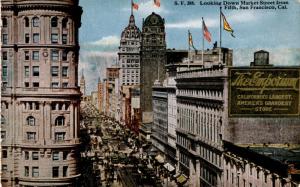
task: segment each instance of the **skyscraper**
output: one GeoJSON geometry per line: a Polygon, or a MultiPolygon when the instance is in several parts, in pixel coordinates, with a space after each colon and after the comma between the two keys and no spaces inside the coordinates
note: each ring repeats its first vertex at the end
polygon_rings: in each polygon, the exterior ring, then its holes
{"type": "Polygon", "coordinates": [[[2,32],[2,79],[1,108],[2,170],[2,177],[1,182],[3,186],[49,186],[74,186],[76,179],[79,175],[77,168],[77,159],[76,148],[79,143],[78,133],[79,125],[80,91],[78,85],[78,57],[79,53],[78,32],[82,10],[78,5],[78,0],[54,0],[50,1],[28,0],[17,1],[9,0],[2,0],[2,21],[3,25],[2,32]]]}
{"type": "Polygon", "coordinates": [[[141,99],[141,104],[142,118],[143,124],[149,124],[153,121],[152,106],[152,87],[155,80],[159,80],[161,83],[165,78],[165,74],[166,54],[165,29],[165,22],[163,18],[159,15],[154,12],[146,18],[143,22],[142,36],[141,53],[141,99]]]}
{"type": "Polygon", "coordinates": [[[121,37],[119,51],[118,56],[119,54],[120,70],[120,81],[121,85],[135,85],[140,83],[140,48],[141,32],[139,28],[135,25],[135,21],[134,16],[135,15],[131,14],[128,25],[124,30],[121,35],[121,37]]]}

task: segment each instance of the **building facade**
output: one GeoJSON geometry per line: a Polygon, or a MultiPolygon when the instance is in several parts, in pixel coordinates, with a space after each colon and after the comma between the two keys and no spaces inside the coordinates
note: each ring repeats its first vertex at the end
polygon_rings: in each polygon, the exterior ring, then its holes
{"type": "Polygon", "coordinates": [[[86,94],[86,86],[84,74],[83,70],[81,75],[80,82],[80,91],[83,96],[87,95],[86,94]]]}
{"type": "Polygon", "coordinates": [[[121,35],[120,45],[118,55],[119,55],[120,69],[120,75],[119,77],[120,81],[120,85],[136,85],[140,83],[140,54],[141,36],[141,32],[139,28],[135,25],[135,21],[133,13],[129,19],[129,23],[128,25],[124,30],[121,35]]]}
{"type": "Polygon", "coordinates": [[[200,55],[195,54],[192,58],[194,62],[199,58],[202,63],[202,67],[197,69],[177,72],[176,79],[176,83],[177,91],[176,95],[177,99],[177,121],[176,136],[178,167],[181,172],[190,177],[190,186],[222,186],[221,183],[223,174],[222,169],[222,140],[223,128],[222,124],[224,121],[225,116],[223,100],[224,100],[224,89],[227,89],[227,74],[226,65],[232,64],[232,51],[226,49],[222,49],[222,55],[218,53],[221,51],[218,47],[204,52],[204,61],[200,55]],[[223,60],[219,66],[219,56],[227,56],[228,58],[223,60]]]}
{"type": "Polygon", "coordinates": [[[168,141],[168,93],[166,87],[162,87],[164,86],[157,80],[152,88],[152,92],[153,96],[152,98],[153,106],[153,123],[152,127],[151,140],[152,144],[156,147],[163,153],[165,153],[167,149],[168,141]]]}
{"type": "Polygon", "coordinates": [[[98,82],[97,89],[98,87],[97,93],[98,91],[98,103],[97,108],[101,114],[104,110],[103,109],[104,101],[103,103],[104,99],[104,83],[99,80],[98,82]]]}
{"type": "Polygon", "coordinates": [[[146,18],[143,22],[142,34],[141,53],[141,68],[140,72],[141,98],[142,125],[140,131],[143,137],[146,137],[146,139],[149,139],[149,133],[151,133],[151,125],[153,121],[152,104],[152,87],[156,79],[162,82],[165,78],[166,50],[165,31],[165,21],[160,15],[153,13],[146,18]]]}
{"type": "Polygon", "coordinates": [[[24,0],[22,1],[2,0],[2,46],[1,50],[2,54],[1,130],[2,166],[1,180],[2,186],[47,186],[75,186],[76,181],[80,174],[77,168],[78,155],[76,150],[79,143],[79,121],[80,91],[78,85],[78,57],[79,53],[78,32],[82,10],[78,5],[78,1],[74,0],[50,1],[24,0]]]}

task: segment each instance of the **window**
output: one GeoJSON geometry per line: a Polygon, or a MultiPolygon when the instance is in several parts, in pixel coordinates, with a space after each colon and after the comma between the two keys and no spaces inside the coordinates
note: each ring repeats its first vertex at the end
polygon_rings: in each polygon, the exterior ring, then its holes
{"type": "Polygon", "coordinates": [[[65,140],[65,132],[56,132],[55,135],[55,140],[57,141],[61,141],[65,140]]]}
{"type": "Polygon", "coordinates": [[[52,177],[54,177],[52,178],[59,177],[59,167],[53,167],[52,170],[52,177]]]}
{"type": "Polygon", "coordinates": [[[59,83],[57,82],[52,82],[51,87],[54,88],[58,88],[59,87],[59,83]]]}
{"type": "Polygon", "coordinates": [[[24,168],[24,175],[25,177],[29,177],[29,168],[30,167],[26,166],[24,168]]]}
{"type": "Polygon", "coordinates": [[[59,57],[59,53],[58,50],[51,50],[51,61],[58,61],[59,57]]]}
{"type": "Polygon", "coordinates": [[[5,172],[7,171],[7,165],[2,165],[2,171],[5,172]]]}
{"type": "Polygon", "coordinates": [[[39,27],[39,18],[38,17],[34,17],[32,20],[32,26],[35,27],[39,27]]]}
{"type": "Polygon", "coordinates": [[[2,40],[3,44],[7,44],[8,42],[8,35],[7,34],[3,34],[2,36],[2,40]]]}
{"type": "Polygon", "coordinates": [[[32,152],[32,160],[39,160],[39,156],[38,152],[32,152]]]}
{"type": "Polygon", "coordinates": [[[51,34],[51,43],[54,43],[52,44],[57,43],[58,43],[58,34],[51,34]]]}
{"type": "Polygon", "coordinates": [[[24,86],[27,87],[29,87],[29,82],[24,82],[24,86]]]}
{"type": "Polygon", "coordinates": [[[63,116],[58,116],[55,120],[55,126],[64,126],[65,124],[65,117],[63,116]]]}
{"type": "Polygon", "coordinates": [[[7,19],[6,18],[2,18],[2,25],[3,27],[7,27],[8,23],[7,25],[7,19]]]}
{"type": "Polygon", "coordinates": [[[33,68],[33,76],[39,76],[39,66],[33,66],[32,70],[33,68]]]}
{"type": "Polygon", "coordinates": [[[33,43],[39,43],[39,33],[34,33],[33,36],[33,43]]]}
{"type": "Polygon", "coordinates": [[[63,82],[62,85],[63,88],[67,88],[68,87],[68,83],[67,82],[63,82]]]}
{"type": "Polygon", "coordinates": [[[30,72],[29,71],[29,66],[24,66],[24,75],[25,77],[29,77],[30,72]]]}
{"type": "Polygon", "coordinates": [[[25,51],[25,60],[29,60],[30,58],[30,56],[29,51],[25,51]]]}
{"type": "Polygon", "coordinates": [[[1,139],[5,139],[6,137],[6,131],[1,131],[1,139]]]}
{"type": "Polygon", "coordinates": [[[35,118],[33,116],[29,116],[28,118],[27,116],[27,125],[34,126],[35,126],[35,118]]]}
{"type": "Polygon", "coordinates": [[[264,176],[264,180],[266,184],[267,182],[267,175],[269,174],[265,173],[264,176]]]}
{"type": "Polygon", "coordinates": [[[63,166],[63,177],[66,177],[67,176],[68,166],[63,166]]]}
{"type": "Polygon", "coordinates": [[[24,154],[25,157],[25,160],[29,160],[29,152],[27,151],[24,152],[25,156],[24,154]]]}
{"type": "Polygon", "coordinates": [[[51,20],[51,27],[57,27],[58,23],[58,21],[57,17],[53,17],[51,20]]]}
{"type": "Polygon", "coordinates": [[[65,151],[63,153],[63,160],[67,160],[68,153],[69,152],[65,151]]]}
{"type": "Polygon", "coordinates": [[[58,75],[58,66],[52,66],[51,69],[51,74],[53,77],[57,77],[58,75]]]}
{"type": "Polygon", "coordinates": [[[33,87],[39,87],[39,82],[33,82],[33,87]]]}
{"type": "Polygon", "coordinates": [[[39,177],[39,167],[32,167],[32,177],[39,177]]]}
{"type": "Polygon", "coordinates": [[[2,66],[2,77],[6,77],[7,75],[7,66],[2,66]]]}
{"type": "Polygon", "coordinates": [[[252,183],[249,183],[249,187],[252,187],[252,183]]]}
{"type": "Polygon", "coordinates": [[[2,158],[7,158],[7,150],[2,150],[2,158]]]}
{"type": "Polygon", "coordinates": [[[257,179],[259,179],[260,170],[258,168],[257,171],[257,179]]]}
{"type": "Polygon", "coordinates": [[[64,18],[62,21],[62,28],[67,28],[68,18],[64,18]]]}
{"type": "Polygon", "coordinates": [[[68,67],[62,67],[62,77],[67,77],[68,75],[68,67]]]}
{"type": "Polygon", "coordinates": [[[39,60],[40,56],[39,58],[40,54],[39,51],[33,51],[32,54],[32,60],[39,60]]]}
{"type": "Polygon", "coordinates": [[[25,27],[29,27],[29,20],[26,16],[24,19],[25,25],[25,27]]]}
{"type": "Polygon", "coordinates": [[[67,60],[67,51],[65,49],[62,54],[62,60],[65,61],[67,60]]]}
{"type": "Polygon", "coordinates": [[[62,44],[67,44],[67,34],[63,34],[62,37],[62,44]]]}
{"type": "Polygon", "coordinates": [[[2,114],[1,116],[1,125],[4,125],[6,122],[5,118],[2,114]]]}
{"type": "Polygon", "coordinates": [[[2,52],[2,60],[7,60],[7,52],[5,51],[6,52],[2,52]]]}
{"type": "Polygon", "coordinates": [[[28,32],[27,34],[26,32],[25,37],[25,43],[29,43],[30,39],[28,32]]]}
{"type": "Polygon", "coordinates": [[[36,132],[27,132],[27,140],[36,140],[36,132]]]}
{"type": "Polygon", "coordinates": [[[52,159],[53,160],[59,160],[59,152],[53,152],[52,159]]]}

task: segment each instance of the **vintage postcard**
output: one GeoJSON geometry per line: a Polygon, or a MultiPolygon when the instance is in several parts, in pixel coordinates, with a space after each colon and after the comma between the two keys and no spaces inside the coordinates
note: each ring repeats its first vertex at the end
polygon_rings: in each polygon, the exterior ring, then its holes
{"type": "Polygon", "coordinates": [[[2,187],[34,187],[38,186],[57,187],[94,187],[103,186],[122,187],[155,186],[174,187],[178,186],[197,187],[300,187],[300,0],[1,0],[1,130],[0,177],[2,187]]]}

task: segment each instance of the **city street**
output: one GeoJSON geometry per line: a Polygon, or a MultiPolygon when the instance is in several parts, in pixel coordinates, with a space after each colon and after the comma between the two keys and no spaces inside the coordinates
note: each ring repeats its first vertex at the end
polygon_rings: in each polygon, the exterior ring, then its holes
{"type": "Polygon", "coordinates": [[[163,167],[163,163],[159,163],[155,158],[157,152],[153,150],[152,146],[139,141],[138,137],[127,129],[122,125],[110,118],[101,114],[100,115],[93,105],[84,103],[82,101],[81,109],[82,113],[81,128],[81,135],[85,134],[87,142],[82,141],[86,144],[85,148],[81,153],[81,157],[90,160],[90,164],[92,165],[92,172],[95,179],[88,184],[91,186],[91,184],[101,186],[177,186],[175,182],[170,180],[171,174],[163,167]]]}

